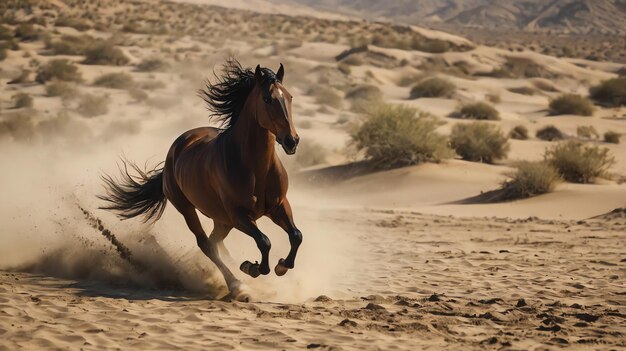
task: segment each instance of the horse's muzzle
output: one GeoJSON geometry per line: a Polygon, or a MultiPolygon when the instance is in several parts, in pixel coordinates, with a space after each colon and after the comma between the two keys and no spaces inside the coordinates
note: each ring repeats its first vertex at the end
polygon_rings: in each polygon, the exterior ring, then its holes
{"type": "Polygon", "coordinates": [[[294,137],[290,135],[286,135],[284,139],[278,139],[279,144],[280,143],[284,150],[288,155],[292,155],[295,154],[300,139],[297,135],[294,137]]]}

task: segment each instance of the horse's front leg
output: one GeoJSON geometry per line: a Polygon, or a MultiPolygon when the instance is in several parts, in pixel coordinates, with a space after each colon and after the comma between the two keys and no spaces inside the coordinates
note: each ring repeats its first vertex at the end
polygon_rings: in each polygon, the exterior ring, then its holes
{"type": "Polygon", "coordinates": [[[261,253],[261,264],[249,262],[251,261],[246,261],[241,264],[240,269],[245,273],[255,278],[261,274],[266,275],[270,273],[269,260],[269,252],[271,248],[271,243],[268,237],[259,230],[254,220],[248,215],[242,212],[234,216],[235,228],[236,228],[254,239],[257,246],[261,253]]]}
{"type": "Polygon", "coordinates": [[[303,238],[302,234],[295,224],[293,218],[291,207],[288,200],[285,198],[281,204],[268,215],[272,220],[275,223],[288,233],[291,248],[288,255],[285,259],[280,259],[275,268],[275,273],[279,276],[285,275],[287,271],[294,268],[296,255],[303,238]]]}

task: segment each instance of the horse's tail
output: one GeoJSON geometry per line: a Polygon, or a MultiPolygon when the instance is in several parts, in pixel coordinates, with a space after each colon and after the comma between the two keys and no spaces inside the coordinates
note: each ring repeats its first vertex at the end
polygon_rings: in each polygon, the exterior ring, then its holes
{"type": "Polygon", "coordinates": [[[106,194],[97,196],[98,198],[107,202],[108,204],[99,208],[113,211],[123,219],[128,219],[144,215],[144,222],[155,221],[159,219],[165,210],[167,199],[163,191],[163,168],[158,165],[153,170],[141,170],[136,164],[123,160],[122,161],[123,168],[120,166],[121,175],[121,179],[117,180],[106,174],[101,177],[105,184],[106,194]],[[130,175],[128,168],[129,164],[138,175],[130,175]]]}

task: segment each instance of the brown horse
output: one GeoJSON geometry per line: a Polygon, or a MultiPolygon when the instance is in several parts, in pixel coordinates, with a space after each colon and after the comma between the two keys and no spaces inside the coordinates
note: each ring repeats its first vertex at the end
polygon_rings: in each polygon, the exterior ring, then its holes
{"type": "Polygon", "coordinates": [[[242,296],[241,283],[221,260],[219,251],[227,255],[223,241],[233,227],[253,238],[261,254],[261,264],[244,261],[239,268],[253,278],[270,273],[268,258],[271,244],[267,236],[260,231],[256,224],[257,219],[265,215],[287,232],[291,246],[290,253],[275,266],[275,273],[281,276],[294,266],[297,251],[302,241],[302,234],[295,226],[290,205],[287,199],[288,176],[275,150],[275,142],[279,143],[287,154],[295,154],[299,139],[292,120],[291,105],[292,97],[283,85],[284,69],[282,63],[276,74],[268,68],[245,69],[234,59],[229,59],[225,65],[223,75],[215,84],[210,83],[198,93],[207,103],[213,115],[225,128],[202,127],[190,130],[178,137],[170,148],[162,168],[144,172],[131,164],[140,176],[131,176],[126,167],[119,182],[104,175],[107,193],[98,197],[108,202],[104,209],[116,211],[121,218],[132,218],[143,214],[146,220],[159,220],[168,200],[184,217],[189,228],[196,237],[198,246],[214,263],[223,275],[231,295],[236,298],[242,296]],[[214,221],[214,229],[208,238],[201,225],[196,209],[214,221]]]}

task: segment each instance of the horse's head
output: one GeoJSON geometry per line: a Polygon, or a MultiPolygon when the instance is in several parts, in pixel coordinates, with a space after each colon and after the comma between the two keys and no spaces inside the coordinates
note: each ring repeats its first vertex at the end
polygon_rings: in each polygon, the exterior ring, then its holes
{"type": "Polygon", "coordinates": [[[255,78],[259,87],[259,98],[257,104],[257,119],[259,124],[276,136],[277,141],[283,148],[286,153],[291,155],[295,153],[299,141],[299,137],[295,129],[292,118],[291,106],[292,102],[292,96],[282,84],[284,73],[284,66],[281,64],[276,74],[267,68],[261,68],[258,64],[255,70],[255,78]]]}

